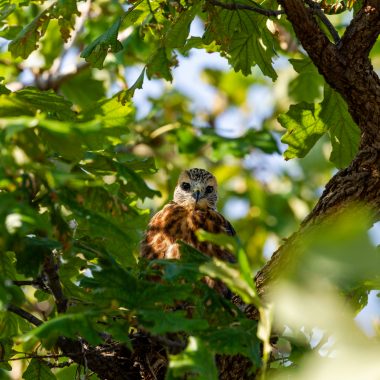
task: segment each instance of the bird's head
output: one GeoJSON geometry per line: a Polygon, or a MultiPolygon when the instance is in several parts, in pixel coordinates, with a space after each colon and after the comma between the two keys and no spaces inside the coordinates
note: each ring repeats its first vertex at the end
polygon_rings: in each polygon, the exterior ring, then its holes
{"type": "Polygon", "coordinates": [[[204,209],[209,208],[216,209],[217,195],[217,183],[215,177],[210,173],[203,169],[193,168],[188,170],[183,171],[180,176],[174,192],[174,201],[179,204],[185,207],[204,209]]]}

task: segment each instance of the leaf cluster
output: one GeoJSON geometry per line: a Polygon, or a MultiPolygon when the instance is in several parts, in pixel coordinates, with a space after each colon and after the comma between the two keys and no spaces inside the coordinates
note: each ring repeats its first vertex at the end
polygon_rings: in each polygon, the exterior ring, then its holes
{"type": "MultiPolygon", "coordinates": [[[[327,139],[330,143],[330,160],[336,169],[346,167],[356,154],[359,142],[359,129],[350,116],[344,99],[324,82],[313,64],[297,44],[288,20],[282,15],[270,20],[248,7],[276,8],[276,2],[239,1],[243,7],[232,9],[227,0],[218,5],[199,0],[166,2],[139,0],[125,4],[101,1],[85,2],[67,1],[44,2],[0,0],[0,36],[10,42],[0,52],[0,162],[0,370],[9,373],[13,359],[29,358],[23,377],[27,379],[75,378],[81,368],[77,364],[61,369],[68,358],[57,353],[57,341],[62,336],[96,346],[111,338],[133,351],[134,338],[140,333],[168,343],[162,356],[168,361],[167,379],[193,378],[217,379],[220,356],[245,357],[251,364],[251,372],[277,369],[280,377],[324,346],[312,347],[312,337],[297,329],[306,319],[279,319],[277,332],[287,323],[296,322],[290,334],[285,330],[277,346],[271,347],[272,317],[280,313],[259,301],[252,278],[253,272],[263,264],[266,254],[297,227],[314,203],[319,190],[334,168],[323,158],[327,139]],[[182,259],[147,262],[139,258],[139,246],[152,209],[157,209],[169,200],[180,170],[192,166],[208,167],[217,177],[220,185],[220,209],[232,220],[241,242],[200,232],[199,238],[226,246],[237,254],[237,266],[211,260],[190,246],[182,245],[182,259]],[[196,86],[216,94],[210,108],[196,106],[197,96],[175,88],[177,67],[198,51],[224,57],[231,68],[228,72],[207,66],[196,86]],[[233,303],[205,285],[205,275],[224,282],[242,302],[233,303]],[[44,321],[38,328],[7,309],[13,304],[44,321]],[[244,128],[240,128],[239,117],[233,118],[229,134],[219,126],[228,113],[242,116],[244,128]],[[260,322],[247,318],[243,303],[253,305],[260,313],[260,322]],[[161,94],[138,99],[147,87],[160,83],[161,94]],[[284,170],[278,156],[281,151],[285,159],[306,158],[284,170]],[[259,121],[253,121],[250,109],[265,111],[259,121]],[[265,91],[270,91],[272,102],[265,106],[265,91]],[[259,94],[259,101],[250,101],[254,94],[259,94]],[[58,307],[59,301],[66,307],[63,313],[58,307]],[[149,110],[141,113],[141,103],[149,110]]],[[[283,274],[296,290],[285,287],[284,300],[301,304],[304,287],[313,292],[315,283],[327,292],[321,279],[328,271],[328,284],[340,293],[350,294],[351,305],[357,312],[367,304],[369,290],[379,287],[377,251],[366,235],[368,219],[350,215],[343,221],[306,234],[298,265],[283,274]],[[367,261],[358,257],[365,250],[367,261]]],[[[359,9],[361,1],[321,1],[320,6],[327,13],[333,14],[342,29],[346,10],[359,9]]],[[[331,327],[323,316],[310,306],[316,325],[331,327]]],[[[322,305],[330,305],[317,291],[314,300],[322,305]]],[[[347,333],[347,319],[338,332],[347,333]]],[[[332,306],[330,315],[340,321],[332,306]]],[[[272,301],[281,307],[281,299],[272,301]]]]}

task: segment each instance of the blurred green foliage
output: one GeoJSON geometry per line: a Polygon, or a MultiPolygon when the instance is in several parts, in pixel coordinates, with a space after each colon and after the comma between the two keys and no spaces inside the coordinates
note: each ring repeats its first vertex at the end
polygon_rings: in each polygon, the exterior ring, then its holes
{"type": "MultiPolygon", "coordinates": [[[[288,352],[278,345],[278,356],[269,356],[272,310],[258,300],[252,277],[283,239],[298,228],[300,221],[307,215],[334,169],[347,166],[357,151],[360,134],[341,97],[328,86],[296,42],[291,27],[283,16],[272,20],[247,10],[227,10],[199,0],[166,2],[140,0],[128,3],[101,1],[84,2],[68,1],[45,2],[0,0],[0,150],[0,327],[1,369],[6,377],[14,360],[28,354],[52,354],[57,336],[81,337],[93,345],[102,342],[99,333],[105,333],[131,347],[129,332],[141,329],[155,335],[184,332],[189,336],[186,349],[170,357],[168,379],[182,378],[187,372],[200,379],[217,379],[215,354],[240,354],[250,359],[254,369],[265,368],[284,376],[318,350],[310,344],[312,339],[296,329],[281,339],[288,352]],[[240,241],[217,241],[233,246],[240,264],[233,266],[209,260],[189,246],[183,246],[183,260],[148,263],[139,259],[139,245],[151,214],[169,201],[180,171],[197,165],[213,172],[219,181],[219,208],[233,223],[240,241]],[[212,94],[210,104],[200,107],[195,94],[185,93],[176,85],[176,68],[192,58],[197,50],[224,57],[232,69],[222,70],[205,64],[194,86],[212,94]],[[51,256],[56,260],[63,292],[68,301],[68,311],[59,316],[52,297],[46,290],[16,283],[41,280],[44,262],[51,256]],[[261,311],[261,322],[248,320],[242,311],[200,281],[205,274],[225,281],[245,302],[255,304],[261,311]],[[6,310],[9,304],[18,306],[47,321],[38,328],[6,310]],[[158,96],[146,96],[147,112],[136,98],[157,81],[165,82],[158,96]],[[220,127],[229,112],[239,115],[228,134],[220,127]],[[193,306],[191,319],[184,310],[172,311],[182,302],[193,306]],[[271,104],[264,104],[263,90],[270,92],[271,104]],[[193,26],[200,25],[202,36],[192,36],[193,26]],[[285,164],[279,153],[295,161],[285,164]],[[162,276],[162,282],[151,282],[152,276],[162,276]],[[129,72],[138,73],[131,82],[129,72]]],[[[306,235],[298,266],[287,274],[294,289],[311,288],[305,299],[294,296],[292,287],[282,298],[296,309],[308,296],[317,305],[326,305],[317,288],[325,273],[334,300],[338,292],[351,293],[352,307],[357,312],[366,305],[368,290],[379,288],[377,252],[366,237],[366,223],[349,224],[358,217],[350,215],[338,225],[306,235]]],[[[51,370],[42,360],[32,359],[24,362],[23,379],[72,379],[76,376],[77,365],[51,370]]],[[[342,29],[347,22],[347,11],[361,3],[353,1],[326,1],[326,11],[334,15],[333,22],[342,29]]],[[[380,49],[376,44],[371,60],[379,63],[380,49]]],[[[338,330],[343,333],[353,326],[345,320],[338,330]]],[[[277,3],[267,0],[259,6],[275,9],[277,3]]],[[[324,328],[324,315],[314,320],[316,327],[324,328]]],[[[369,342],[359,337],[357,342],[369,350],[369,342]]],[[[306,365],[302,367],[302,377],[311,379],[306,365]]],[[[285,319],[277,321],[281,327],[289,322],[285,319]]],[[[349,309],[347,321],[355,315],[349,309]]],[[[257,3],[240,1],[247,6],[257,3]]],[[[300,317],[297,326],[306,321],[300,317]]]]}

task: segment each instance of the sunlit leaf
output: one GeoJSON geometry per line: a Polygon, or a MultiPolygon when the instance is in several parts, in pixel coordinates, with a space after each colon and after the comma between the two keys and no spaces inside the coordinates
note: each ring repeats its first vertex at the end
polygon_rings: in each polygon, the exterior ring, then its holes
{"type": "Polygon", "coordinates": [[[292,65],[294,69],[299,75],[289,83],[289,95],[297,102],[303,102],[312,103],[321,97],[322,93],[322,87],[324,83],[324,79],[318,72],[312,61],[308,57],[304,57],[301,59],[291,59],[289,60],[292,65]]]}
{"type": "Polygon", "coordinates": [[[183,47],[189,34],[191,22],[192,22],[195,16],[200,10],[200,3],[195,2],[195,4],[185,11],[180,14],[177,20],[172,23],[165,37],[165,43],[166,47],[171,48],[178,48],[183,47]]]}
{"type": "Polygon", "coordinates": [[[186,374],[191,374],[191,378],[206,380],[217,380],[217,371],[213,354],[204,343],[201,339],[190,336],[188,345],[182,353],[170,357],[169,370],[168,379],[175,379],[182,378],[186,374]]]}
{"type": "Polygon", "coordinates": [[[27,368],[23,374],[23,379],[28,380],[51,380],[56,379],[56,378],[49,367],[41,360],[35,359],[33,358],[30,362],[27,368]]]}
{"type": "Polygon", "coordinates": [[[249,129],[243,136],[235,138],[229,138],[223,137],[215,133],[214,131],[204,130],[200,139],[206,142],[211,142],[213,149],[213,156],[216,160],[220,159],[228,154],[241,158],[247,155],[255,148],[257,148],[267,153],[279,152],[277,143],[270,131],[249,129]]]}
{"type": "Polygon", "coordinates": [[[160,47],[153,55],[149,61],[146,70],[147,76],[150,80],[153,77],[159,78],[163,78],[169,81],[173,80],[170,68],[172,64],[168,58],[166,50],[164,47],[160,47]]]}
{"type": "Polygon", "coordinates": [[[50,19],[48,15],[48,11],[46,10],[39,15],[30,23],[25,27],[20,32],[11,42],[8,47],[9,51],[11,52],[13,57],[21,57],[25,59],[39,46],[37,44],[39,40],[45,33],[49,23],[50,19]]]}
{"type": "Polygon", "coordinates": [[[360,134],[360,130],[352,118],[348,111],[348,108],[346,103],[339,94],[327,85],[325,85],[324,98],[321,107],[320,117],[328,127],[332,146],[332,151],[330,159],[338,168],[342,168],[349,165],[349,164],[356,154],[359,146],[360,134]]]}
{"type": "Polygon", "coordinates": [[[223,281],[228,287],[232,291],[237,294],[242,298],[245,303],[250,304],[259,304],[259,300],[257,295],[256,290],[252,285],[246,282],[240,272],[237,268],[224,262],[214,259],[214,260],[201,265],[199,269],[201,273],[203,273],[213,278],[217,278],[223,281]]]}
{"type": "Polygon", "coordinates": [[[300,103],[296,105],[291,105],[287,113],[279,115],[278,120],[283,127],[287,129],[281,140],[284,143],[288,145],[288,147],[284,154],[285,159],[289,159],[297,157],[304,157],[327,130],[328,126],[323,121],[320,116],[321,108],[320,104],[314,104],[300,103]]]}
{"type": "Polygon", "coordinates": [[[90,44],[85,48],[81,54],[81,57],[86,59],[86,61],[90,63],[94,68],[102,69],[104,61],[109,51],[115,53],[116,53],[123,49],[123,46],[117,38],[119,30],[121,23],[120,17],[109,29],[90,44]]]}
{"type": "MultiPolygon", "coordinates": [[[[228,58],[235,71],[241,71],[245,75],[251,74],[251,69],[253,65],[257,64],[265,75],[269,76],[273,80],[277,79],[277,74],[272,66],[272,58],[275,54],[273,44],[273,38],[266,25],[267,18],[250,11],[237,9],[232,11],[214,7],[210,11],[206,33],[204,37],[206,41],[215,40],[228,55],[228,58]]],[[[247,2],[248,6],[251,3],[247,2]]]]}
{"type": "Polygon", "coordinates": [[[125,105],[127,101],[128,101],[133,97],[135,92],[137,89],[141,89],[143,85],[146,68],[144,66],[144,68],[134,84],[128,89],[120,92],[117,95],[118,100],[122,103],[121,104],[125,105]]]}
{"type": "Polygon", "coordinates": [[[73,30],[75,26],[75,15],[79,16],[80,14],[77,8],[77,2],[74,0],[56,0],[58,1],[54,4],[51,12],[54,17],[58,19],[58,21],[62,38],[66,43],[69,39],[71,34],[71,30],[73,30]]]}

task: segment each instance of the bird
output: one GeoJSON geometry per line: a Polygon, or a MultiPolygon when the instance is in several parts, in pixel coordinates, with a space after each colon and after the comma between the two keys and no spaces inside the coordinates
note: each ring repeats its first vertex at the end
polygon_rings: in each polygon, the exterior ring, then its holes
{"type": "Polygon", "coordinates": [[[192,168],[182,172],[175,187],[173,199],[151,218],[141,245],[141,256],[149,260],[160,259],[180,259],[181,255],[179,241],[187,243],[206,255],[230,263],[236,263],[235,255],[228,250],[212,243],[198,240],[196,231],[200,229],[216,234],[220,233],[234,236],[236,233],[230,222],[221,214],[217,211],[218,189],[217,181],[214,175],[204,169],[192,168]]]}

